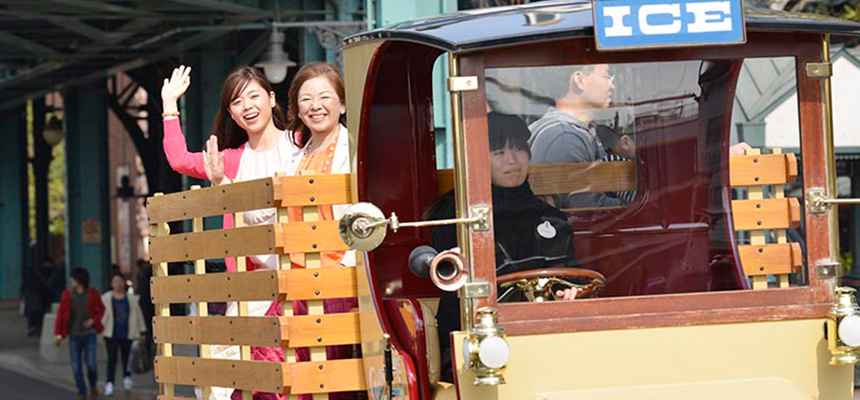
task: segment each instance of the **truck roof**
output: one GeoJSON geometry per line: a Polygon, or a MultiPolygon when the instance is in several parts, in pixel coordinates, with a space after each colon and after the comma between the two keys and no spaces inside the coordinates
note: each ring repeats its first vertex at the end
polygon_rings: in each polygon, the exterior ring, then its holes
{"type": "MultiPolygon", "coordinates": [[[[464,11],[405,22],[350,36],[343,41],[346,47],[368,41],[385,40],[405,40],[436,47],[449,52],[460,53],[531,42],[593,36],[592,1],[575,0],[537,2],[531,4],[464,11]]],[[[860,35],[860,23],[827,16],[747,7],[745,11],[747,31],[815,32],[851,35],[860,35]]]]}

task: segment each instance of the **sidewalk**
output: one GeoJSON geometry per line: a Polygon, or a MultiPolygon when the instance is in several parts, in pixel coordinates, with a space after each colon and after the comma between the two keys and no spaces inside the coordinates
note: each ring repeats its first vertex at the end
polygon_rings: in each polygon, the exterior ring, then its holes
{"type": "MultiPolygon", "coordinates": [[[[43,360],[40,356],[38,338],[26,336],[26,319],[18,313],[18,301],[5,301],[0,301],[0,364],[0,368],[12,371],[16,373],[69,391],[74,394],[76,388],[71,368],[68,363],[50,363],[43,360]]],[[[145,374],[133,374],[134,389],[126,392],[122,387],[122,377],[118,367],[116,373],[115,382],[119,385],[113,397],[99,397],[105,399],[154,400],[157,396],[158,390],[152,371],[145,374]]],[[[98,366],[98,382],[100,394],[104,392],[106,362],[100,362],[98,366]]],[[[53,326],[45,326],[44,329],[53,330],[53,326]]],[[[99,358],[106,359],[103,354],[99,358]]]]}

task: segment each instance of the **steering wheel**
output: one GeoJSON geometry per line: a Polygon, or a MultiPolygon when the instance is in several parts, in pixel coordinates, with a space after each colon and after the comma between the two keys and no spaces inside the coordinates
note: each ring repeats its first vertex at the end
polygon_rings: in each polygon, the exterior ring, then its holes
{"type": "Polygon", "coordinates": [[[545,268],[522,271],[498,276],[497,281],[503,291],[499,297],[500,301],[512,291],[518,289],[531,302],[541,302],[553,300],[553,286],[558,285],[579,289],[576,298],[594,297],[605,287],[606,279],[602,274],[594,270],[579,268],[565,268],[545,268]],[[581,281],[587,281],[585,284],[572,283],[568,280],[581,281]]]}

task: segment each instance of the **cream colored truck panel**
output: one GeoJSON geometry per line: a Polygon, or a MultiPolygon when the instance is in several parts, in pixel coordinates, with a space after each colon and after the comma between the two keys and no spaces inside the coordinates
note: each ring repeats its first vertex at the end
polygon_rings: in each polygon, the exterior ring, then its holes
{"type": "MultiPolygon", "coordinates": [[[[508,337],[512,354],[505,375],[507,385],[479,388],[471,385],[473,373],[459,368],[460,400],[468,399],[625,400],[675,399],[720,400],[803,399],[842,400],[852,399],[852,366],[828,366],[830,356],[823,333],[824,319],[787,321],[555,334],[508,337]]],[[[456,365],[461,366],[462,333],[454,338],[456,365]]]]}

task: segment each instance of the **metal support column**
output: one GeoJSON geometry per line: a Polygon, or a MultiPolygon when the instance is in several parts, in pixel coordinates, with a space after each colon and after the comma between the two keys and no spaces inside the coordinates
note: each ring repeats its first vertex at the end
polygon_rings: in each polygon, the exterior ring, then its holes
{"type": "Polygon", "coordinates": [[[44,97],[32,101],[33,123],[33,165],[35,204],[35,250],[34,265],[40,265],[50,254],[48,183],[49,168],[52,160],[52,147],[44,140],[44,134],[46,107],[44,97]]]}
{"type": "MultiPolygon", "coordinates": [[[[188,56],[186,61],[192,68],[192,83],[182,100],[180,105],[182,112],[180,119],[182,123],[188,149],[193,152],[203,151],[205,143],[212,131],[212,125],[219,108],[221,89],[225,80],[231,69],[231,57],[225,49],[229,45],[222,39],[209,42],[188,56]]],[[[221,228],[221,217],[204,218],[204,225],[206,229],[221,228]]],[[[193,185],[204,185],[203,181],[183,176],[183,190],[188,190],[193,185]]],[[[190,226],[185,230],[190,231],[190,226]]]]}
{"type": "Polygon", "coordinates": [[[17,298],[20,294],[20,288],[29,245],[27,179],[26,116],[26,109],[22,106],[3,112],[0,116],[0,135],[3,139],[3,146],[0,146],[0,184],[2,188],[0,192],[0,298],[17,298]]]}
{"type": "Polygon", "coordinates": [[[110,270],[110,187],[108,165],[106,82],[102,81],[69,90],[64,95],[65,106],[67,182],[66,217],[67,224],[66,241],[67,256],[66,261],[67,273],[73,268],[81,267],[89,270],[91,286],[100,289],[106,288],[110,270]]]}

